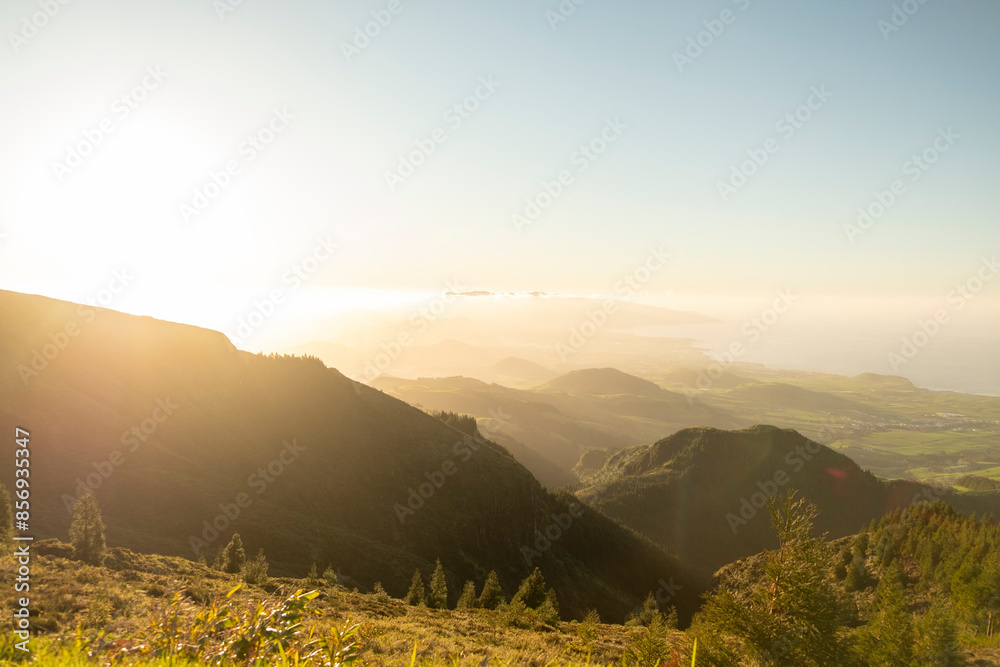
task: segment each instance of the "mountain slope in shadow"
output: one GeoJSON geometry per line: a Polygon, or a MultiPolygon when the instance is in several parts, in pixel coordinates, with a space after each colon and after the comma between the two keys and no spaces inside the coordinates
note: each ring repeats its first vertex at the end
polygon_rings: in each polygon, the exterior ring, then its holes
{"type": "Polygon", "coordinates": [[[630,447],[611,456],[599,470],[590,471],[576,495],[665,547],[706,578],[726,564],[776,546],[766,505],[767,498],[794,488],[820,509],[815,528],[833,538],[854,534],[872,520],[909,503],[940,499],[965,512],[1000,510],[1000,494],[960,494],[903,480],[885,481],[861,469],[854,461],[789,429],[760,425],[736,431],[701,428],[684,429],[650,446],[630,447]]]}
{"type": "MultiPolygon", "coordinates": [[[[31,432],[32,532],[38,537],[66,537],[70,519],[69,506],[84,484],[94,488],[107,522],[109,545],[192,558],[200,551],[209,559],[239,530],[250,554],[263,547],[275,573],[303,575],[312,563],[331,565],[364,588],[380,580],[392,594],[404,594],[415,566],[429,573],[436,558],[442,558],[454,597],[466,578],[481,582],[495,568],[509,596],[535,565],[556,589],[564,614],[580,616],[593,606],[606,618],[621,618],[664,578],[685,583],[674,602],[685,617],[697,603],[698,590],[675,561],[660,548],[568,495],[552,496],[506,449],[485,439],[471,437],[398,400],[349,379],[313,358],[260,356],[239,351],[219,332],[0,290],[0,420],[11,433],[15,424],[31,432]]],[[[13,478],[13,456],[0,463],[0,474],[13,478]]]]}

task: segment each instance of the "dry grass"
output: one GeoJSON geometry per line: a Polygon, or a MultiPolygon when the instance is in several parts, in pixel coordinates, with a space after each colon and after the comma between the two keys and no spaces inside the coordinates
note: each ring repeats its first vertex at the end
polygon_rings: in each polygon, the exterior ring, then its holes
{"type": "MultiPolygon", "coordinates": [[[[626,647],[642,630],[615,625],[561,622],[555,627],[543,623],[529,612],[513,619],[499,611],[475,610],[448,611],[409,606],[382,593],[365,594],[323,584],[312,588],[305,580],[272,578],[262,586],[244,584],[229,601],[235,608],[248,610],[261,601],[275,602],[301,589],[317,588],[322,594],[310,606],[320,612],[305,623],[301,635],[329,636],[333,629],[355,624],[360,665],[410,665],[415,652],[417,665],[592,665],[621,664],[626,647]]],[[[32,562],[32,644],[40,664],[65,664],[79,659],[79,664],[110,664],[110,653],[103,647],[115,647],[118,658],[127,653],[120,648],[139,641],[151,618],[162,617],[167,609],[176,614],[179,624],[189,623],[213,601],[223,600],[237,582],[234,577],[186,560],[136,554],[116,548],[106,567],[91,567],[58,555],[34,555],[32,562]]],[[[14,588],[4,587],[0,600],[6,609],[14,609],[14,588]]],[[[682,632],[671,635],[681,653],[688,643],[682,632]]],[[[149,661],[137,656],[125,664],[185,664],[149,661]]],[[[0,658],[17,658],[11,645],[3,645],[0,658]]],[[[0,559],[0,568],[10,572],[11,558],[0,559]]]]}

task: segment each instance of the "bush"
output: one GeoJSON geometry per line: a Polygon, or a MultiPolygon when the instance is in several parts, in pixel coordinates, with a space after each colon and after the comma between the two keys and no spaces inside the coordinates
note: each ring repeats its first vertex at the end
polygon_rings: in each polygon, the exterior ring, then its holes
{"type": "Polygon", "coordinates": [[[328,587],[333,587],[339,585],[339,578],[337,573],[332,566],[327,566],[323,574],[323,578],[325,582],[328,587]]]}
{"type": "Polygon", "coordinates": [[[376,581],[374,584],[371,593],[379,602],[389,602],[391,598],[384,588],[381,582],[376,581]]]}
{"type": "Polygon", "coordinates": [[[99,590],[89,598],[84,616],[83,625],[89,628],[102,628],[111,621],[113,608],[107,594],[99,590]]]}
{"type": "Polygon", "coordinates": [[[515,596],[510,602],[500,609],[503,626],[514,627],[525,629],[531,627],[533,618],[523,600],[515,596]]]}

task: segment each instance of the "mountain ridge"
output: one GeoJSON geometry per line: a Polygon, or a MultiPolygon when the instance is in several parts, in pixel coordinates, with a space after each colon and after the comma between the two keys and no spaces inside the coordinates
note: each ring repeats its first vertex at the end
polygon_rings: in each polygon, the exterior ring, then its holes
{"type": "MultiPolygon", "coordinates": [[[[140,551],[208,558],[238,530],[249,550],[264,549],[276,574],[303,574],[311,564],[335,566],[366,588],[380,580],[389,591],[402,596],[415,567],[427,571],[440,556],[456,591],[467,578],[481,583],[495,569],[508,594],[537,565],[556,590],[565,614],[581,616],[594,606],[609,618],[622,617],[655,586],[646,573],[667,573],[688,584],[676,603],[685,616],[696,606],[698,590],[666,551],[569,496],[551,495],[506,449],[487,439],[474,439],[397,399],[348,378],[314,358],[253,355],[240,351],[218,332],[99,309],[93,318],[77,304],[0,292],[0,312],[4,312],[0,366],[6,369],[0,420],[32,431],[33,529],[39,537],[64,538],[70,520],[65,501],[86,486],[93,487],[104,513],[109,543],[140,551]],[[79,329],[26,386],[17,375],[17,364],[80,317],[79,329]],[[541,550],[537,534],[568,516],[574,502],[579,515],[541,550]],[[525,546],[539,553],[527,560],[525,546]]],[[[10,461],[1,462],[2,474],[13,474],[10,461]]]]}

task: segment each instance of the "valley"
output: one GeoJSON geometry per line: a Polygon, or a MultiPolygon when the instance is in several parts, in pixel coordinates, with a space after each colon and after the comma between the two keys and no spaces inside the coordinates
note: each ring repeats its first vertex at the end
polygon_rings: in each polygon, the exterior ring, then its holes
{"type": "MultiPolygon", "coordinates": [[[[783,547],[769,514],[788,492],[815,513],[810,522],[831,546],[913,506],[980,516],[1000,514],[1000,476],[995,475],[1000,398],[921,390],[902,378],[866,374],[852,378],[736,364],[705,387],[706,367],[677,363],[641,376],[611,367],[579,368],[560,373],[523,358],[504,358],[492,370],[511,385],[466,376],[402,378],[383,374],[365,386],[310,356],[248,354],[213,331],[98,309],[98,316],[34,376],[7,374],[0,383],[0,419],[32,431],[32,531],[44,541],[42,568],[65,568],[79,553],[64,541],[81,503],[90,496],[101,510],[115,571],[144,582],[145,594],[123,582],[121,595],[136,620],[156,607],[147,578],[125,564],[168,558],[152,570],[168,577],[187,571],[188,590],[210,580],[238,534],[269,575],[243,573],[246,584],[274,581],[251,596],[289,595],[295,580],[318,583],[350,608],[352,621],[363,617],[369,601],[335,591],[373,595],[396,614],[482,636],[484,624],[538,655],[557,655],[535,644],[538,632],[557,632],[562,665],[590,656],[625,664],[646,641],[679,658],[692,649],[690,629],[704,622],[705,600],[720,594],[719,572],[783,547]],[[442,587],[477,590],[493,579],[503,601],[496,614],[433,620],[399,605],[413,596],[415,571],[430,575],[442,587]],[[544,577],[549,593],[517,612],[531,577],[544,577]],[[336,573],[325,585],[315,577],[319,571],[336,573]]],[[[77,314],[75,303],[0,291],[0,308],[17,316],[0,321],[0,361],[14,370],[77,314]]],[[[33,611],[57,653],[74,614],[47,601],[33,611]]],[[[417,628],[405,630],[428,665],[459,650],[486,657],[490,643],[424,650],[417,628]]],[[[388,648],[372,634],[358,644],[369,658],[388,648]]],[[[119,577],[102,564],[84,583],[119,577]]],[[[406,649],[396,637],[393,659],[405,660],[406,649]]],[[[199,592],[193,604],[218,604],[199,592]]],[[[87,616],[91,628],[111,627],[87,616]]]]}

